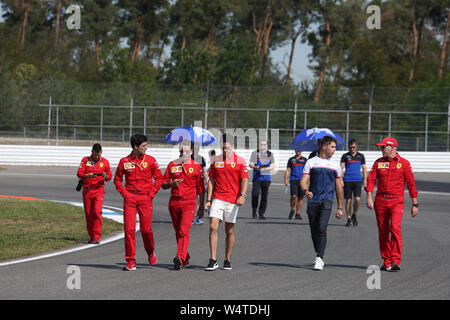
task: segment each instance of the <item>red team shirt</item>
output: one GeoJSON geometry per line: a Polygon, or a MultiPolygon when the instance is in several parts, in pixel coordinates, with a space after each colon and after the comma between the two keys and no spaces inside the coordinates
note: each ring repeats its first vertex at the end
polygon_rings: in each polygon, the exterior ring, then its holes
{"type": "Polygon", "coordinates": [[[108,181],[112,178],[112,174],[108,160],[102,157],[100,157],[98,161],[94,161],[90,156],[88,157],[84,157],[81,161],[79,168],[77,172],[77,176],[81,179],[83,179],[83,186],[87,188],[96,187],[100,187],[104,185],[105,178],[100,175],[105,172],[107,176],[106,181],[108,181]],[[99,174],[92,178],[84,178],[85,175],[90,173],[99,174]]]}
{"type": "Polygon", "coordinates": [[[115,174],[114,183],[119,193],[123,195],[125,190],[136,191],[146,191],[150,192],[150,196],[153,198],[160,188],[163,182],[163,176],[155,158],[149,155],[144,155],[137,158],[132,153],[126,157],[125,157],[120,160],[115,174]],[[122,181],[125,174],[125,187],[123,186],[122,181]],[[155,179],[155,183],[153,185],[153,179],[155,179]]]}
{"type": "Polygon", "coordinates": [[[171,187],[171,197],[182,197],[188,199],[195,199],[198,192],[199,193],[204,193],[205,189],[201,165],[191,159],[188,160],[188,163],[183,163],[180,159],[176,159],[178,160],[171,161],[168,165],[165,172],[164,177],[165,182],[170,182],[175,179],[184,179],[178,187],[171,187]]]}
{"type": "Polygon", "coordinates": [[[378,177],[377,195],[381,195],[403,196],[405,191],[405,181],[408,188],[410,197],[416,199],[418,192],[415,186],[414,177],[411,166],[409,161],[403,158],[397,153],[395,157],[390,161],[383,157],[376,160],[369,174],[365,191],[369,192],[373,192],[378,177]]]}
{"type": "Polygon", "coordinates": [[[241,193],[241,180],[248,177],[247,167],[244,159],[238,156],[233,152],[229,158],[223,159],[223,155],[216,156],[214,163],[211,164],[209,175],[210,178],[215,179],[215,186],[213,198],[236,204],[237,200],[241,193]]]}

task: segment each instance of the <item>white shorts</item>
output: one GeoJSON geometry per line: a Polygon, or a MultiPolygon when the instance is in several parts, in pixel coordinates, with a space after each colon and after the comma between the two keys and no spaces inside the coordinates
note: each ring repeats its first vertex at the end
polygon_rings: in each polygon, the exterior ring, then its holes
{"type": "Polygon", "coordinates": [[[236,223],[237,215],[239,207],[237,204],[230,203],[219,199],[213,199],[210,209],[209,216],[209,218],[213,217],[222,220],[220,221],[225,220],[225,222],[230,223],[236,223]]]}

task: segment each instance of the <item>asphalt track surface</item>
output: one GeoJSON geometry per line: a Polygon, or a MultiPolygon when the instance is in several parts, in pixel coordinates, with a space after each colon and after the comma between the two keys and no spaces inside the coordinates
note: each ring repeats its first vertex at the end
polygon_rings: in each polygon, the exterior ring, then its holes
{"type": "MultiPolygon", "coordinates": [[[[236,228],[236,242],[232,257],[233,271],[219,269],[210,273],[204,270],[209,258],[208,223],[192,226],[190,247],[191,267],[177,271],[173,270],[172,260],[176,252],[176,240],[167,207],[169,196],[169,190],[160,190],[154,201],[153,225],[158,261],[157,265],[149,266],[140,234],[136,233],[137,247],[137,272],[125,272],[120,269],[125,265],[123,239],[84,250],[43,259],[0,267],[0,299],[62,300],[101,299],[138,300],[142,299],[209,300],[248,300],[347,299],[353,300],[432,299],[450,299],[450,174],[416,174],[416,182],[419,190],[420,212],[414,219],[410,215],[410,201],[407,193],[402,227],[403,233],[403,252],[402,271],[395,273],[381,272],[380,289],[368,289],[367,280],[373,274],[367,273],[369,265],[381,265],[374,212],[365,208],[365,195],[363,191],[358,227],[345,227],[345,219],[339,220],[332,216],[328,228],[328,241],[325,257],[325,269],[321,272],[312,270],[312,263],[315,257],[306,216],[306,200],[302,210],[303,220],[287,220],[289,196],[285,195],[280,176],[276,177],[270,189],[266,221],[251,219],[251,202],[249,198],[239,212],[236,228]],[[69,290],[67,286],[67,267],[77,265],[81,272],[81,289],[69,290]]],[[[0,195],[28,196],[52,200],[81,201],[81,193],[76,193],[75,167],[8,167],[0,172],[0,195]]],[[[104,205],[122,208],[122,199],[109,181],[106,188],[104,205]]],[[[219,232],[218,262],[221,267],[224,257],[224,230],[222,225],[219,232]]]]}

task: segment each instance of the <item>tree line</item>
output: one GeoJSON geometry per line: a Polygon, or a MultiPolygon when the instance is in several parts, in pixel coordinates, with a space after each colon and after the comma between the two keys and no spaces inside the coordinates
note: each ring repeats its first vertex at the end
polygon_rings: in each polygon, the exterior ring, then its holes
{"type": "Polygon", "coordinates": [[[80,1],[58,0],[1,0],[2,20],[0,24],[0,80],[32,80],[51,79],[84,82],[139,82],[157,84],[184,84],[203,85],[207,82],[232,86],[292,86],[292,67],[296,45],[300,42],[307,43],[312,49],[308,64],[315,77],[313,83],[305,81],[299,84],[302,90],[309,90],[318,102],[323,86],[332,87],[450,87],[449,58],[450,0],[397,0],[375,1],[353,0],[213,0],[86,0],[80,1]],[[71,13],[66,10],[71,4],[81,7],[81,30],[69,30],[65,24],[71,13]],[[369,30],[365,24],[370,15],[365,11],[370,4],[380,6],[381,29],[369,30]],[[271,60],[270,52],[283,46],[290,47],[288,65],[277,65],[271,60]]]}

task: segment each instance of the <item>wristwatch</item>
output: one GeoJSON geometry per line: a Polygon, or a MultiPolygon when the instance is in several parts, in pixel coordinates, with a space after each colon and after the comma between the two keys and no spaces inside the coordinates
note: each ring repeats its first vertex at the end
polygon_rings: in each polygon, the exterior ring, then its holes
{"type": "Polygon", "coordinates": [[[414,204],[414,203],[411,205],[417,208],[419,207],[419,203],[414,204]]]}
{"type": "Polygon", "coordinates": [[[245,193],[241,193],[241,196],[244,198],[248,197],[247,196],[247,194],[245,193]]]}

